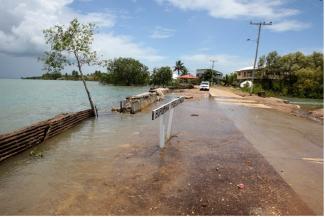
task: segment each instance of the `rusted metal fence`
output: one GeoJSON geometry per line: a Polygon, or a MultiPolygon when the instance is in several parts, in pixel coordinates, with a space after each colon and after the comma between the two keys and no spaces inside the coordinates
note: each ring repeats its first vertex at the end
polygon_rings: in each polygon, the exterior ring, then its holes
{"type": "Polygon", "coordinates": [[[7,134],[0,135],[0,161],[10,157],[38,144],[39,144],[48,139],[76,125],[82,121],[90,117],[94,116],[94,111],[90,109],[82,111],[79,112],[62,114],[55,117],[51,119],[44,121],[38,122],[32,125],[18,130],[7,134]]]}

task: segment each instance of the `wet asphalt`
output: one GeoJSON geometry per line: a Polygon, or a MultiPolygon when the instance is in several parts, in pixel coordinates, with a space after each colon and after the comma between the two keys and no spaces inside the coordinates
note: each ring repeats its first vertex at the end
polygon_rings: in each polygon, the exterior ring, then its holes
{"type": "Polygon", "coordinates": [[[322,129],[321,125],[317,127],[302,120],[298,121],[293,117],[264,109],[220,103],[205,93],[201,100],[187,100],[175,109],[173,122],[172,137],[163,149],[159,149],[159,120],[151,121],[151,110],[155,106],[135,115],[104,114],[98,119],[86,121],[79,126],[41,145],[38,149],[43,152],[44,157],[40,159],[33,159],[26,152],[0,164],[0,214],[5,215],[181,215],[309,215],[320,214],[320,201],[319,195],[311,193],[311,198],[306,197],[302,192],[307,191],[322,191],[322,164],[309,162],[321,157],[319,151],[323,149],[318,130],[322,129]],[[310,188],[300,188],[294,181],[298,176],[300,180],[312,180],[310,188]],[[309,137],[304,126],[311,130],[314,136],[309,137]],[[297,165],[300,170],[298,175],[294,169],[297,165]],[[296,130],[299,125],[302,129],[296,130]]]}

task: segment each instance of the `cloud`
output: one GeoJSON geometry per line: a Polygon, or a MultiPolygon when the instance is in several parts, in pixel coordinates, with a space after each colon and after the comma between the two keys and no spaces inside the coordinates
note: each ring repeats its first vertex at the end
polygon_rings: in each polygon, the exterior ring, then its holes
{"type": "MultiPolygon", "coordinates": [[[[1,53],[13,58],[19,57],[38,58],[47,48],[44,40],[43,29],[49,28],[57,24],[66,25],[74,18],[78,18],[82,22],[93,22],[99,27],[99,31],[95,36],[94,47],[98,49],[100,54],[110,58],[122,56],[141,58],[141,60],[154,61],[161,60],[163,57],[157,54],[155,50],[142,45],[125,36],[118,35],[109,33],[116,23],[117,17],[113,12],[105,9],[100,12],[95,12],[85,13],[72,9],[70,6],[73,0],[57,0],[53,1],[49,0],[19,0],[15,1],[1,1],[0,14],[0,55],[1,53]],[[102,33],[104,31],[107,33],[102,33]]],[[[2,60],[0,60],[0,65],[3,65],[2,60]]],[[[36,64],[34,62],[30,64],[36,64]]]]}
{"type": "Polygon", "coordinates": [[[0,10],[0,52],[16,56],[37,56],[44,51],[46,47],[45,44],[42,31],[45,29],[57,24],[66,24],[77,16],[81,22],[91,22],[95,23],[100,27],[112,27],[115,22],[113,15],[105,13],[96,13],[80,14],[66,6],[73,2],[69,0],[43,1],[39,0],[32,0],[26,1],[23,0],[19,1],[3,1],[0,10]]]}
{"type": "Polygon", "coordinates": [[[165,27],[156,26],[154,30],[151,34],[150,37],[156,39],[162,39],[169,38],[173,36],[175,31],[174,29],[164,28],[165,27]]]}
{"type": "Polygon", "coordinates": [[[93,46],[95,50],[106,58],[125,57],[125,56],[139,59],[152,62],[159,61],[163,60],[166,57],[158,55],[154,49],[145,47],[133,42],[129,37],[125,36],[117,36],[111,33],[100,33],[95,35],[94,42],[93,46]]]}
{"type": "Polygon", "coordinates": [[[251,60],[245,59],[243,59],[237,56],[225,54],[212,54],[200,53],[198,54],[194,54],[184,55],[179,58],[183,61],[184,61],[184,64],[189,67],[192,71],[194,71],[199,68],[210,68],[212,63],[210,62],[215,59],[215,69],[220,71],[224,73],[232,72],[239,68],[245,67],[251,64],[251,60]]]}
{"type": "Polygon", "coordinates": [[[250,18],[278,19],[281,18],[295,15],[300,12],[296,9],[286,8],[283,6],[285,2],[284,0],[275,0],[271,1],[267,0],[249,0],[251,1],[243,0],[180,0],[155,0],[160,4],[167,2],[171,5],[175,7],[179,8],[183,10],[189,10],[206,11],[212,16],[216,18],[234,19],[243,17],[250,18]]]}
{"type": "Polygon", "coordinates": [[[312,25],[309,23],[307,23],[294,20],[288,20],[280,22],[277,23],[273,23],[273,25],[266,27],[269,29],[277,32],[290,31],[298,31],[303,30],[310,27],[312,25]]]}

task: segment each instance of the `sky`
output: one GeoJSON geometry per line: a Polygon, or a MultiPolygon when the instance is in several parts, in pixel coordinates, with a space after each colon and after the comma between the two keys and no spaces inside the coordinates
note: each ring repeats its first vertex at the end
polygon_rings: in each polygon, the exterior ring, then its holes
{"type": "MultiPolygon", "coordinates": [[[[323,1],[317,0],[54,0],[0,0],[0,78],[18,78],[24,76],[35,76],[43,74],[42,63],[37,60],[48,48],[45,43],[42,30],[57,25],[66,25],[74,18],[78,18],[82,23],[92,22],[97,25],[96,33],[94,38],[93,49],[97,51],[101,59],[109,59],[121,57],[130,57],[138,59],[151,70],[155,67],[168,66],[173,67],[177,60],[181,60],[194,75],[197,68],[211,68],[212,60],[216,60],[213,68],[226,74],[247,66],[252,66],[254,60],[257,32],[257,26],[250,25],[250,21],[257,22],[272,22],[273,26],[262,26],[259,56],[275,50],[282,55],[291,52],[300,51],[308,55],[314,51],[323,52],[323,1]],[[253,39],[247,42],[247,38],[253,39]]],[[[93,72],[94,67],[87,67],[86,72],[93,72]]],[[[64,72],[71,73],[72,68],[68,67],[64,72]]]]}

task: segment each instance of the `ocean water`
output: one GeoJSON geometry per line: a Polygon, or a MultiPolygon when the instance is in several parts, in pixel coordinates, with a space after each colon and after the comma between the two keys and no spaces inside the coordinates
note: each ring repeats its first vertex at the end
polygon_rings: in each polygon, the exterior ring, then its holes
{"type": "MultiPolygon", "coordinates": [[[[90,108],[89,102],[83,85],[81,81],[70,81],[34,80],[9,79],[0,79],[0,134],[8,132],[23,127],[35,122],[51,118],[60,113],[78,111],[90,108]]],[[[140,87],[129,87],[121,86],[103,85],[97,82],[89,81],[88,80],[87,85],[93,99],[99,111],[99,113],[110,112],[112,106],[118,106],[120,100],[124,99],[125,97],[146,91],[150,88],[146,86],[140,87]]]]}

